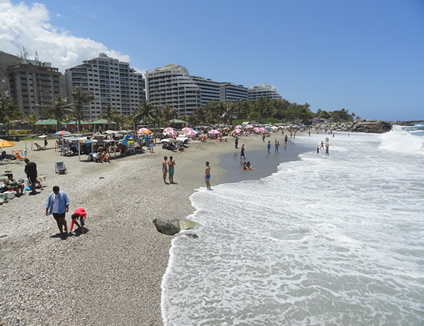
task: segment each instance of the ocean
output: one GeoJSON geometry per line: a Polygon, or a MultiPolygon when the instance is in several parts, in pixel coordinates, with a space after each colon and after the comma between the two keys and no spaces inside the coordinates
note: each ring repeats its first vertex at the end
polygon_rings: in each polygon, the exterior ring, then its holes
{"type": "Polygon", "coordinates": [[[196,212],[187,218],[202,224],[200,228],[189,233],[196,233],[199,239],[181,235],[173,238],[168,267],[162,282],[162,312],[164,325],[424,325],[424,123],[413,128],[403,128],[395,126],[391,132],[383,134],[336,133],[334,137],[323,134],[297,137],[295,142],[312,149],[300,155],[300,160],[281,163],[276,173],[264,178],[214,186],[211,192],[202,187],[190,197],[196,212]],[[329,137],[329,156],[323,150],[317,155],[316,146],[329,137]]]}

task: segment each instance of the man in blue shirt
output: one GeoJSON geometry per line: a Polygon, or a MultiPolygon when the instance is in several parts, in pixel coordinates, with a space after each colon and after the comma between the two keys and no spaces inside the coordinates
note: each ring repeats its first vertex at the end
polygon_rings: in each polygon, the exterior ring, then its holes
{"type": "Polygon", "coordinates": [[[66,193],[60,190],[58,186],[53,186],[53,192],[49,196],[46,205],[46,216],[52,214],[56,221],[61,235],[67,235],[68,231],[66,222],[65,217],[66,212],[68,212],[69,208],[69,201],[68,197],[66,193]]]}

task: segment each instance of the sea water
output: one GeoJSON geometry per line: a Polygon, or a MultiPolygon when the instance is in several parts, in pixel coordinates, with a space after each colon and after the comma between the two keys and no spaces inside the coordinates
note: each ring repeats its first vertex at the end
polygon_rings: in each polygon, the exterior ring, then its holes
{"type": "Polygon", "coordinates": [[[199,238],[180,235],[173,239],[168,268],[162,283],[162,314],[165,325],[424,325],[424,125],[411,131],[397,127],[385,134],[336,133],[334,137],[322,134],[297,137],[295,142],[311,147],[311,151],[300,155],[300,161],[281,163],[278,172],[265,178],[215,186],[211,192],[202,187],[190,197],[197,212],[187,218],[202,224],[195,232],[199,238]],[[323,150],[317,155],[316,146],[327,137],[330,145],[329,156],[323,150]]]}

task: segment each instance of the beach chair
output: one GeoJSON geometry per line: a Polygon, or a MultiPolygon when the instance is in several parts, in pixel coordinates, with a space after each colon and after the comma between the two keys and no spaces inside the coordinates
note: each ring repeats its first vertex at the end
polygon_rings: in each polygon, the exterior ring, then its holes
{"type": "Polygon", "coordinates": [[[63,161],[61,162],[56,162],[55,171],[55,173],[62,174],[68,173],[67,172],[67,170],[63,161]]]}
{"type": "Polygon", "coordinates": [[[34,143],[36,147],[37,152],[39,150],[46,150],[46,147],[45,146],[41,146],[37,143],[34,143]]]}

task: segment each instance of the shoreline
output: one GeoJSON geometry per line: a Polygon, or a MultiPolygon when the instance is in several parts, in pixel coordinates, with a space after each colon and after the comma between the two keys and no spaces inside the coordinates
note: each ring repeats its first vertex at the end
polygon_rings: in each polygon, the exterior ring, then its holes
{"type": "MultiPolygon", "coordinates": [[[[0,206],[0,259],[1,290],[4,295],[0,303],[0,321],[8,325],[39,323],[43,324],[90,325],[111,324],[142,325],[162,325],[161,304],[161,283],[168,264],[172,237],[163,235],[157,232],[152,222],[154,218],[184,218],[193,213],[190,197],[199,187],[206,187],[203,178],[205,161],[210,161],[212,168],[212,187],[222,183],[245,180],[246,172],[251,172],[250,177],[261,171],[241,171],[239,175],[226,171],[225,158],[240,152],[234,149],[234,141],[230,137],[228,142],[192,142],[186,151],[173,153],[156,146],[153,154],[148,152],[105,163],[79,164],[77,157],[64,157],[52,149],[44,151],[30,151],[28,157],[37,163],[38,174],[46,176],[45,190],[34,196],[24,195],[0,206]],[[87,224],[88,232],[79,236],[70,236],[65,241],[55,237],[57,227],[52,217],[43,214],[46,199],[53,185],[58,185],[70,198],[70,215],[77,207],[84,207],[88,213],[87,224]],[[175,185],[163,185],[160,167],[164,155],[176,158],[175,185]],[[69,173],[64,175],[55,175],[54,166],[55,161],[64,161],[69,173]]],[[[247,146],[246,154],[257,150],[267,152],[259,136],[250,136],[239,139],[247,146]]],[[[15,179],[23,177],[24,162],[18,162],[0,166],[0,174],[12,169],[15,179]]],[[[13,148],[23,148],[18,142],[13,148]]],[[[284,138],[279,134],[280,144],[284,138]]]]}

